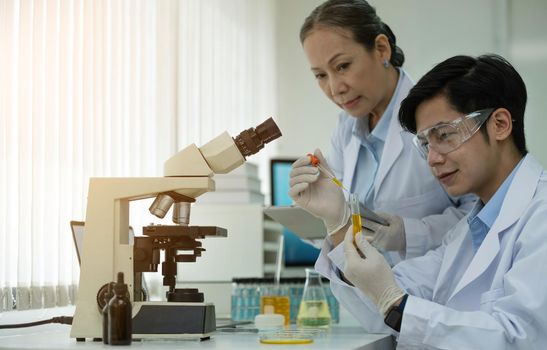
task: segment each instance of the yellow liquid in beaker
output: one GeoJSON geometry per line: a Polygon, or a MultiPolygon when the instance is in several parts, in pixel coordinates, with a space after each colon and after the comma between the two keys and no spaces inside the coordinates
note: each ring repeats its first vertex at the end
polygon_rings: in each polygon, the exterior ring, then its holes
{"type": "Polygon", "coordinates": [[[353,234],[354,236],[362,230],[362,225],[361,218],[360,214],[352,214],[352,218],[353,234]]]}
{"type": "Polygon", "coordinates": [[[277,296],[274,295],[270,296],[261,296],[261,303],[260,312],[264,314],[264,306],[269,305],[273,306],[275,314],[280,314],[284,316],[285,320],[285,326],[288,326],[290,322],[290,300],[288,296],[277,296]]]}
{"type": "Polygon", "coordinates": [[[297,325],[300,327],[329,328],[331,321],[331,317],[327,301],[325,300],[303,300],[300,305],[298,314],[297,319],[297,325]]]}

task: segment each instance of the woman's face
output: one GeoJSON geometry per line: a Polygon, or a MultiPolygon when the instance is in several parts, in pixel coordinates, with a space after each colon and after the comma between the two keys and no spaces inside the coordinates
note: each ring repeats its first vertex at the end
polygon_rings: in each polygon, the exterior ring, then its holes
{"type": "Polygon", "coordinates": [[[303,43],[303,47],[311,67],[312,72],[315,76],[321,88],[328,98],[352,116],[357,117],[363,117],[373,113],[381,115],[389,102],[387,69],[383,65],[384,59],[379,50],[374,49],[369,51],[362,45],[353,40],[351,32],[343,28],[319,27],[312,30],[303,43]]]}

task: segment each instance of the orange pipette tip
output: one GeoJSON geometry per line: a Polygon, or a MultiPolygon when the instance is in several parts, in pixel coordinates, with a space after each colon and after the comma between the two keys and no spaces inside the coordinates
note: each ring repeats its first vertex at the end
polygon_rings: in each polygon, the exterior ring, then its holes
{"type": "Polygon", "coordinates": [[[343,189],[345,189],[340,181],[329,171],[322,166],[321,167],[319,158],[314,155],[310,153],[306,155],[310,157],[311,166],[312,165],[316,167],[317,167],[322,171],[338,186],[343,189]]]}
{"type": "Polygon", "coordinates": [[[318,166],[320,163],[319,159],[314,155],[310,153],[309,153],[306,155],[310,157],[310,161],[313,166],[318,166]]]}

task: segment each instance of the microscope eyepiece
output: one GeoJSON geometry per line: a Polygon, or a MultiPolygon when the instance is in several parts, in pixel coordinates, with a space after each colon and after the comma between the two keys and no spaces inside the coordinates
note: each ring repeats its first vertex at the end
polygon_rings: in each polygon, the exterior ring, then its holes
{"type": "Polygon", "coordinates": [[[255,128],[250,128],[241,132],[239,135],[234,138],[235,143],[242,155],[246,157],[256,153],[264,147],[264,145],[276,139],[282,135],[279,128],[272,118],[269,118],[255,128]]]}

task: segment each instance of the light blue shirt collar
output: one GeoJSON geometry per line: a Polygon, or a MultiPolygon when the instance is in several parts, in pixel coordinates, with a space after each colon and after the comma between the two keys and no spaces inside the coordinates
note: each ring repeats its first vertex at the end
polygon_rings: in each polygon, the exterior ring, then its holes
{"type": "Polygon", "coordinates": [[[393,95],[378,123],[371,134],[369,131],[368,124],[369,118],[355,118],[352,129],[352,137],[360,143],[355,169],[352,175],[350,189],[353,193],[357,193],[360,201],[368,207],[373,207],[375,195],[374,184],[378,171],[385,143],[393,116],[392,115],[397,107],[397,102],[400,98],[401,85],[403,85],[406,78],[405,74],[403,70],[399,70],[399,79],[393,95]]]}
{"type": "Polygon", "coordinates": [[[515,166],[515,167],[495,193],[493,197],[484,205],[479,199],[467,218],[468,223],[472,237],[473,245],[476,251],[484,239],[486,235],[491,228],[498,216],[509,188],[524,158],[515,166]]]}

